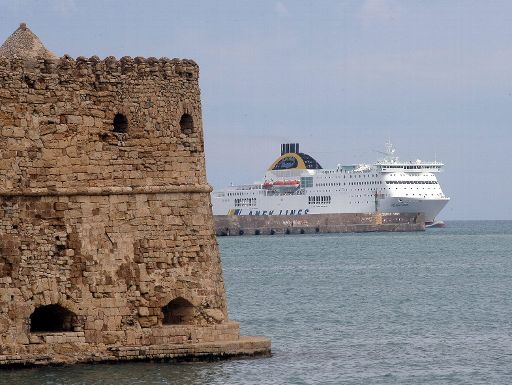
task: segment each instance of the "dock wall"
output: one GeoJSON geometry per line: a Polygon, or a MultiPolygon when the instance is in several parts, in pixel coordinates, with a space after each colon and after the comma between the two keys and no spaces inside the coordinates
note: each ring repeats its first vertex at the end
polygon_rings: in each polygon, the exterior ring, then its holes
{"type": "Polygon", "coordinates": [[[214,216],[216,236],[220,236],[294,234],[329,233],[370,232],[394,232],[421,231],[425,230],[425,223],[424,214],[420,213],[341,213],[339,214],[314,214],[286,216],[214,216]]]}

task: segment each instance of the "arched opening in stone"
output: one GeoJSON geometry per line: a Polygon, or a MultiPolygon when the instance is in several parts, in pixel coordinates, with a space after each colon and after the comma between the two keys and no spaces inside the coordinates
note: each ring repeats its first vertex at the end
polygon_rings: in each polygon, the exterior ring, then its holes
{"type": "Polygon", "coordinates": [[[128,121],[125,115],[121,114],[122,113],[117,113],[114,118],[113,123],[113,132],[120,133],[126,133],[128,129],[128,121]]]}
{"type": "Polygon", "coordinates": [[[184,114],[183,114],[180,120],[180,125],[181,131],[185,134],[190,134],[193,132],[194,128],[193,119],[191,115],[186,113],[184,114]]]}
{"type": "Polygon", "coordinates": [[[0,254],[0,277],[8,277],[11,275],[13,268],[13,264],[11,260],[6,256],[1,256],[0,254]]]}
{"type": "Polygon", "coordinates": [[[163,324],[172,325],[181,325],[190,324],[193,322],[194,314],[194,306],[188,301],[182,297],[178,297],[170,302],[162,308],[163,316],[164,314],[163,324]]]}
{"type": "Polygon", "coordinates": [[[77,317],[74,313],[57,304],[50,305],[47,305],[36,308],[30,317],[30,332],[34,333],[37,332],[64,332],[73,331],[73,325],[76,321],[77,317]]]}

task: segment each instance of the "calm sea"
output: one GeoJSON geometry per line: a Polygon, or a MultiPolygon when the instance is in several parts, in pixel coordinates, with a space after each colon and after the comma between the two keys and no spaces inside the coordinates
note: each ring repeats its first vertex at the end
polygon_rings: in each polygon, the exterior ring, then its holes
{"type": "Polygon", "coordinates": [[[241,322],[243,335],[268,335],[273,340],[273,356],[269,358],[186,364],[146,363],[60,367],[0,372],[0,384],[343,384],[512,384],[512,221],[449,222],[446,229],[432,229],[419,233],[389,233],[229,237],[219,238],[229,302],[230,317],[241,322]]]}

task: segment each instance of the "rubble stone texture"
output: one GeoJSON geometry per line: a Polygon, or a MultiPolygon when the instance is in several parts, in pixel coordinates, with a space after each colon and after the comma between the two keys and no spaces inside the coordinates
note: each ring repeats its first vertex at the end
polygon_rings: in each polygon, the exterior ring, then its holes
{"type": "Polygon", "coordinates": [[[238,323],[228,320],[223,278],[215,234],[205,170],[198,67],[192,60],[141,58],[55,58],[23,24],[0,49],[0,364],[16,365],[159,358],[196,358],[218,356],[266,354],[270,353],[270,341],[263,337],[240,337],[238,323]]]}
{"type": "Polygon", "coordinates": [[[8,38],[0,48],[0,56],[7,57],[15,57],[27,59],[38,57],[45,58],[57,58],[54,54],[44,47],[44,46],[37,36],[27,27],[25,23],[21,23],[19,28],[8,38]]]}

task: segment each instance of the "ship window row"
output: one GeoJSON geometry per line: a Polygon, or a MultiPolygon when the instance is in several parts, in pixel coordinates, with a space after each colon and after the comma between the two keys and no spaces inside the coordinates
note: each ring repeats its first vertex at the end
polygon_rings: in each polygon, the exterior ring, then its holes
{"type": "Polygon", "coordinates": [[[367,189],[363,188],[359,189],[360,188],[354,188],[354,189],[350,191],[363,191],[372,192],[372,194],[376,192],[389,191],[386,189],[382,189],[378,188],[374,189],[367,189]]]}
{"type": "Polygon", "coordinates": [[[236,207],[240,207],[255,206],[256,204],[256,198],[235,198],[234,202],[235,206],[236,207]]]}
{"type": "Polygon", "coordinates": [[[382,182],[380,181],[369,181],[367,182],[349,182],[349,185],[373,185],[382,184],[382,182]]]}
{"type": "MultiPolygon", "coordinates": [[[[355,195],[350,195],[351,198],[368,197],[375,198],[376,196],[376,194],[357,194],[355,195]]],[[[386,196],[386,194],[385,194],[379,193],[381,194],[377,194],[377,198],[380,199],[384,199],[386,196]]]]}
{"type": "MultiPolygon", "coordinates": [[[[349,174],[349,178],[376,178],[379,176],[376,174],[353,174],[355,175],[349,174]]],[[[341,176],[337,177],[332,177],[332,179],[341,179],[341,176]]],[[[346,179],[346,175],[345,176],[344,174],[343,179],[346,179]]],[[[331,179],[330,175],[328,178],[329,179],[331,179]]]]}
{"type": "Polygon", "coordinates": [[[403,166],[404,169],[438,169],[438,167],[432,166],[421,166],[413,165],[411,166],[403,166]]]}
{"type": "MultiPolygon", "coordinates": [[[[342,185],[341,182],[332,182],[328,183],[317,183],[316,186],[340,186],[342,185]]],[[[345,183],[342,184],[345,185],[345,183]]]]}
{"type": "Polygon", "coordinates": [[[438,182],[436,181],[386,181],[387,184],[438,184],[438,182]]]}
{"type": "Polygon", "coordinates": [[[330,204],[331,202],[331,196],[309,196],[308,199],[308,203],[311,204],[330,204]]]}
{"type": "Polygon", "coordinates": [[[375,174],[361,174],[357,175],[349,175],[349,178],[353,178],[351,177],[358,178],[356,177],[363,178],[367,178],[376,177],[379,175],[375,174]]]}
{"type": "MultiPolygon", "coordinates": [[[[382,181],[368,181],[364,182],[348,182],[348,185],[378,185],[382,184],[382,181]]],[[[332,183],[317,183],[316,185],[317,187],[332,186],[341,186],[342,184],[341,182],[336,182],[332,183]]],[[[346,185],[345,181],[343,184],[344,185],[346,185]]]]}
{"type": "Polygon", "coordinates": [[[426,166],[416,165],[408,165],[410,166],[404,165],[398,165],[390,166],[392,165],[387,165],[382,167],[385,169],[428,169],[439,170],[439,167],[435,166],[429,166],[431,165],[426,166]]]}

